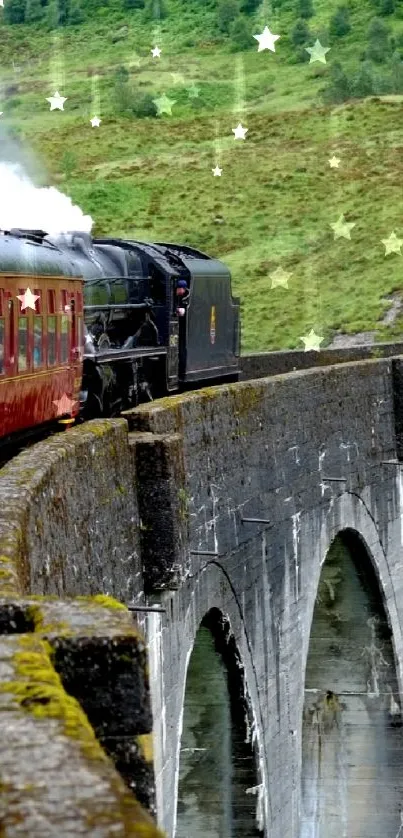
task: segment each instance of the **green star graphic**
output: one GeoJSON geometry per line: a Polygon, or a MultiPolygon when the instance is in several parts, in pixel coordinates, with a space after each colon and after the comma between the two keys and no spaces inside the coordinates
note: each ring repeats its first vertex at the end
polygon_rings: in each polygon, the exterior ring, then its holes
{"type": "Polygon", "coordinates": [[[175,104],[177,100],[173,100],[168,98],[165,93],[164,95],[157,99],[152,99],[157,108],[158,115],[163,115],[161,114],[165,113],[169,115],[172,115],[172,108],[174,104],[175,104]]]}

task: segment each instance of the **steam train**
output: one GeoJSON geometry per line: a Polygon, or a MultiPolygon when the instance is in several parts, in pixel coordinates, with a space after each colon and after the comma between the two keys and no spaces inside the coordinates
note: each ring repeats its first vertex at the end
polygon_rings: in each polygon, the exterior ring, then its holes
{"type": "Polygon", "coordinates": [[[82,231],[52,236],[40,230],[12,230],[0,232],[0,442],[29,430],[58,422],[71,423],[81,419],[116,415],[144,401],[199,386],[238,379],[240,347],[240,301],[232,296],[230,272],[224,264],[191,247],[173,244],[94,238],[82,231]]]}

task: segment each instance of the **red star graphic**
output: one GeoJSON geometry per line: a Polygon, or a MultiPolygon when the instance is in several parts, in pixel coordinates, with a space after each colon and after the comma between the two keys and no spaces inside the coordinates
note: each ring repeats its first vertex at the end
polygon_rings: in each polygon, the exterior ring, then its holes
{"type": "Polygon", "coordinates": [[[69,399],[65,392],[62,397],[58,400],[53,400],[53,404],[55,404],[57,408],[57,416],[62,416],[67,414],[71,415],[73,407],[77,402],[74,400],[69,399]]]}

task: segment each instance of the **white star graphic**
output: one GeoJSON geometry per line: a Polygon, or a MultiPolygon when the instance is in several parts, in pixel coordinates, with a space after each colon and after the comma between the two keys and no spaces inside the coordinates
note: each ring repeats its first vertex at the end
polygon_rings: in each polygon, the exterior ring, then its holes
{"type": "Polygon", "coordinates": [[[77,402],[74,400],[69,399],[69,398],[65,392],[62,397],[58,400],[53,400],[53,404],[55,404],[57,411],[57,416],[62,416],[66,414],[71,414],[73,407],[77,402]]]}
{"type": "Polygon", "coordinates": [[[90,120],[91,122],[92,127],[99,127],[100,124],[102,120],[95,116],[90,120]]]}
{"type": "Polygon", "coordinates": [[[187,89],[189,97],[190,98],[196,98],[198,97],[200,92],[200,88],[194,85],[187,89]]]}
{"type": "Polygon", "coordinates": [[[27,308],[32,308],[35,312],[35,302],[39,299],[39,295],[36,295],[31,292],[30,288],[28,288],[23,295],[17,295],[17,297],[21,303],[21,311],[23,311],[27,308]]]}
{"type": "Polygon", "coordinates": [[[221,176],[222,172],[222,168],[220,168],[217,164],[214,169],[212,169],[213,174],[216,178],[216,176],[221,176]]]}
{"type": "Polygon", "coordinates": [[[398,239],[394,231],[393,231],[387,239],[381,240],[385,247],[385,257],[391,253],[396,253],[402,256],[400,249],[403,243],[403,240],[398,239]]]}
{"type": "Polygon", "coordinates": [[[329,159],[329,163],[331,168],[337,168],[339,167],[340,159],[333,155],[333,157],[329,159]]]}
{"type": "Polygon", "coordinates": [[[347,239],[351,239],[350,230],[355,226],[355,223],[344,222],[344,215],[341,215],[336,223],[329,224],[334,231],[334,240],[343,237],[347,239]]]}
{"type": "Polygon", "coordinates": [[[63,97],[56,91],[54,96],[52,97],[48,97],[46,100],[51,103],[49,104],[51,105],[50,109],[51,111],[55,109],[57,109],[64,110],[64,106],[63,108],[64,103],[67,99],[67,97],[63,97]]]}
{"type": "Polygon", "coordinates": [[[310,55],[310,63],[317,61],[326,64],[326,60],[325,55],[331,48],[326,48],[321,45],[319,40],[317,39],[313,47],[311,48],[305,48],[310,55]]]}
{"type": "Polygon", "coordinates": [[[153,57],[160,57],[161,55],[161,51],[157,46],[151,50],[153,57]]]}
{"type": "Polygon", "coordinates": [[[234,134],[234,139],[245,139],[245,136],[248,130],[247,128],[242,127],[242,123],[239,123],[237,127],[235,129],[231,129],[234,134]]]}
{"type": "Polygon", "coordinates": [[[4,9],[4,0],[0,0],[0,7],[3,7],[4,9]]]}
{"type": "Polygon", "coordinates": [[[177,100],[173,100],[168,98],[164,93],[163,96],[157,99],[152,99],[157,108],[158,115],[165,113],[172,116],[172,108],[174,104],[175,104],[177,100]]]}
{"type": "Polygon", "coordinates": [[[259,52],[265,49],[268,49],[275,52],[275,48],[274,43],[282,36],[272,34],[267,26],[264,27],[263,33],[252,36],[259,41],[258,52],[259,52]]]}
{"type": "Polygon", "coordinates": [[[0,117],[3,113],[4,112],[0,112],[0,117]]]}
{"type": "Polygon", "coordinates": [[[305,352],[313,350],[316,351],[320,351],[320,343],[325,339],[321,336],[316,335],[313,329],[311,329],[309,334],[300,338],[304,342],[305,346],[304,350],[305,352]]]}
{"type": "Polygon", "coordinates": [[[280,266],[276,270],[269,275],[272,280],[272,283],[271,287],[272,289],[278,286],[281,287],[288,288],[288,280],[293,274],[289,272],[285,272],[280,266]]]}

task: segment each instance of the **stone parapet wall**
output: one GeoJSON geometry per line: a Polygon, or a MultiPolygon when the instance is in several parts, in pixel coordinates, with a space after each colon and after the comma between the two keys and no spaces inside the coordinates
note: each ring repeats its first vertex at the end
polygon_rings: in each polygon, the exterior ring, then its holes
{"type": "Polygon", "coordinates": [[[130,615],[120,604],[107,598],[79,598],[69,601],[40,597],[9,596],[0,598],[0,734],[3,744],[0,766],[0,812],[1,834],[5,838],[24,836],[31,838],[74,838],[78,836],[163,838],[153,819],[139,803],[140,798],[153,811],[152,722],[149,704],[149,685],[144,644],[130,615]],[[118,768],[125,756],[126,775],[118,768]]]}
{"type": "Polygon", "coordinates": [[[403,355],[403,341],[394,343],[383,343],[368,345],[362,345],[350,347],[328,348],[318,351],[290,350],[246,354],[240,357],[241,380],[248,380],[316,367],[329,366],[342,363],[403,355]]]}

